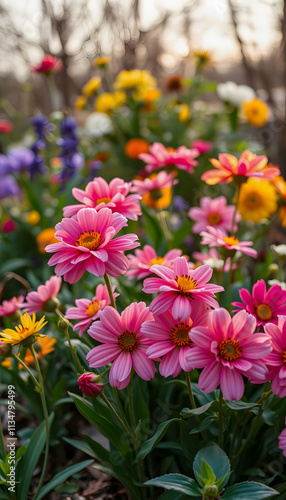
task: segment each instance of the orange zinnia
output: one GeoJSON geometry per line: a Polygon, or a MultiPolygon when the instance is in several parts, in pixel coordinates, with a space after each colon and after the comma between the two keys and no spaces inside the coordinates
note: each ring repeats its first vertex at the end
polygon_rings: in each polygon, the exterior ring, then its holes
{"type": "Polygon", "coordinates": [[[147,140],[140,138],[135,138],[128,140],[124,148],[125,155],[132,159],[134,159],[138,158],[138,155],[142,153],[148,153],[149,148],[149,144],[147,140]]]}

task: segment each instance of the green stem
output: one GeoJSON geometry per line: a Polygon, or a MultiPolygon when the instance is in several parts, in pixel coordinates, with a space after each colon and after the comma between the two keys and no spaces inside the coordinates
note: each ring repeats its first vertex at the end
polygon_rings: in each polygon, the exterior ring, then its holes
{"type": "Polygon", "coordinates": [[[47,80],[50,94],[51,106],[52,111],[56,111],[57,110],[57,106],[56,99],[57,101],[56,94],[56,87],[53,74],[52,73],[48,75],[47,76],[47,80]]]}
{"type": "MultiPolygon", "coordinates": [[[[187,385],[187,387],[192,410],[193,409],[196,409],[196,405],[193,394],[191,385],[190,374],[189,372],[185,372],[185,376],[187,385]]],[[[202,431],[201,430],[201,435],[206,445],[208,442],[208,440],[204,432],[202,431]]],[[[196,422],[199,427],[200,424],[200,419],[199,415],[194,415],[196,422]]]]}
{"type": "Polygon", "coordinates": [[[110,301],[111,306],[116,309],[116,307],[114,297],[112,290],[112,289],[109,277],[107,273],[104,274],[104,279],[108,290],[110,301]]]}
{"type": "Polygon", "coordinates": [[[133,395],[132,386],[132,375],[133,373],[131,371],[131,378],[127,388],[128,392],[128,404],[130,420],[133,431],[134,432],[136,428],[136,423],[134,411],[133,395]]]}
{"type": "Polygon", "coordinates": [[[117,388],[113,388],[113,392],[117,405],[118,411],[120,415],[120,416],[124,422],[127,427],[128,427],[129,424],[122,408],[121,402],[119,397],[117,388]]]}
{"type": "Polygon", "coordinates": [[[102,391],[99,395],[101,398],[106,404],[110,410],[122,427],[126,433],[132,440],[132,441],[134,440],[134,436],[133,435],[123,421],[116,411],[115,409],[105,395],[104,395],[102,391]]]}
{"type": "Polygon", "coordinates": [[[222,409],[223,401],[223,397],[221,389],[220,388],[219,401],[219,443],[218,443],[221,448],[222,448],[223,444],[223,418],[222,409]]]}
{"type": "Polygon", "coordinates": [[[239,196],[240,192],[241,184],[237,184],[236,192],[235,196],[236,200],[234,213],[233,214],[231,230],[231,235],[235,236],[234,235],[234,231],[236,215],[238,210],[239,196]]]}
{"type": "Polygon", "coordinates": [[[249,442],[255,435],[259,429],[257,425],[262,415],[263,411],[262,405],[259,409],[257,416],[253,419],[250,431],[248,435],[240,448],[237,452],[232,458],[232,461],[235,461],[243,452],[247,446],[249,442]]]}
{"type": "Polygon", "coordinates": [[[81,364],[76,351],[76,348],[72,345],[68,330],[69,328],[69,322],[60,311],[59,309],[56,309],[55,312],[60,319],[62,320],[63,324],[61,327],[64,331],[67,340],[73,357],[75,363],[80,373],[84,373],[84,370],[81,364]]]}
{"type": "Polygon", "coordinates": [[[5,461],[6,453],[6,451],[4,441],[3,430],[2,426],[1,413],[0,414],[0,451],[2,460],[5,461]]]}
{"type": "Polygon", "coordinates": [[[17,363],[20,363],[29,374],[35,384],[38,390],[40,388],[40,384],[39,383],[34,376],[30,369],[29,369],[21,358],[17,356],[12,352],[11,355],[11,357],[17,361],[17,363]]]}
{"type": "Polygon", "coordinates": [[[229,312],[231,308],[231,293],[232,275],[232,259],[230,256],[229,267],[229,274],[228,278],[229,278],[228,282],[227,293],[227,308],[229,312]]]}

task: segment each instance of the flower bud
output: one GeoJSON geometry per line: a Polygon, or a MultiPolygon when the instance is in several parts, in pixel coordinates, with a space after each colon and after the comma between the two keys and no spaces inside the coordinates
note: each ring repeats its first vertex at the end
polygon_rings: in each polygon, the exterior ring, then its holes
{"type": "Polygon", "coordinates": [[[96,396],[102,391],[103,385],[102,380],[100,376],[93,373],[87,372],[89,373],[84,373],[79,377],[78,381],[78,385],[81,392],[87,396],[92,397],[96,396]]]}
{"type": "Polygon", "coordinates": [[[9,357],[11,355],[12,349],[11,345],[10,344],[6,344],[1,341],[0,342],[0,357],[9,357]]]}
{"type": "Polygon", "coordinates": [[[204,498],[212,499],[214,498],[218,498],[219,494],[218,487],[215,485],[205,485],[203,489],[203,492],[204,498]]]}

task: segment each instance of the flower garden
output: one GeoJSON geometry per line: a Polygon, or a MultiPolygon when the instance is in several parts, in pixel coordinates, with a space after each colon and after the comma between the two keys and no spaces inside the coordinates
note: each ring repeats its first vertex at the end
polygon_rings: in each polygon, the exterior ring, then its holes
{"type": "Polygon", "coordinates": [[[186,500],[190,498],[234,500],[286,499],[286,282],[285,269],[286,183],[278,165],[271,163],[257,134],[271,119],[271,111],[250,87],[229,82],[217,84],[203,76],[209,53],[196,51],[193,55],[194,77],[190,80],[174,74],[161,86],[148,70],[124,70],[113,76],[110,57],[98,57],[93,63],[93,77],[84,85],[72,108],[58,108],[54,76],[63,69],[61,60],[48,55],[30,70],[46,83],[54,110],[47,116],[38,113],[31,117],[7,106],[0,122],[0,222],[1,226],[0,273],[1,366],[0,499],[32,500],[69,498],[73,499],[186,500]]]}

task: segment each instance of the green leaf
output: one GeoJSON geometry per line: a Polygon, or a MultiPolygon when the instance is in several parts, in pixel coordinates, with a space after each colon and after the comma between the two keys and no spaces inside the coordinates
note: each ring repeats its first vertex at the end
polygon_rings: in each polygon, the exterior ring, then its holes
{"type": "Polygon", "coordinates": [[[23,179],[21,179],[21,183],[25,191],[25,193],[33,209],[39,212],[41,216],[41,219],[43,216],[43,207],[41,203],[39,198],[36,193],[39,193],[31,184],[30,182],[23,179]]]}
{"type": "Polygon", "coordinates": [[[103,465],[99,464],[95,464],[93,467],[96,469],[106,473],[107,474],[115,478],[119,481],[123,483],[125,487],[129,490],[132,495],[133,500],[141,500],[142,498],[141,491],[142,489],[137,487],[133,482],[133,478],[128,477],[123,477],[122,474],[118,474],[118,470],[117,466],[116,469],[112,469],[103,465]]]}
{"type": "Polygon", "coordinates": [[[37,495],[37,500],[40,500],[45,497],[45,495],[51,491],[52,491],[58,486],[66,481],[69,477],[87,467],[93,463],[93,460],[86,460],[84,461],[73,465],[62,471],[54,476],[52,480],[47,483],[41,490],[38,496],[37,495]]]}
{"type": "Polygon", "coordinates": [[[111,455],[110,457],[110,452],[97,442],[87,435],[83,435],[88,445],[93,452],[96,458],[101,462],[106,465],[110,465],[110,461],[111,455]]]}
{"type": "Polygon", "coordinates": [[[269,498],[271,496],[279,494],[277,491],[271,488],[260,483],[247,481],[241,483],[235,484],[226,489],[225,493],[223,494],[222,499],[235,500],[260,500],[269,498]]]}
{"type": "Polygon", "coordinates": [[[161,227],[154,217],[152,217],[147,209],[141,204],[142,214],[144,216],[145,222],[145,229],[146,233],[148,236],[152,241],[154,247],[158,249],[158,248],[163,240],[164,242],[164,236],[161,227]]]}
{"type": "Polygon", "coordinates": [[[204,480],[204,484],[214,484],[216,477],[211,466],[206,462],[203,460],[202,459],[201,475],[204,480]]]}
{"type": "Polygon", "coordinates": [[[204,483],[200,480],[200,476],[202,473],[203,461],[207,463],[212,469],[218,482],[225,474],[227,479],[221,484],[222,488],[226,483],[228,479],[230,470],[230,462],[225,452],[215,443],[210,443],[200,450],[197,454],[194,460],[193,467],[194,473],[200,485],[204,487],[204,483]]]}
{"type": "Polygon", "coordinates": [[[11,500],[11,496],[8,493],[0,491],[0,500],[11,500]]]}
{"type": "MultiPolygon", "coordinates": [[[[159,500],[185,500],[189,498],[187,495],[174,491],[170,490],[163,493],[158,499],[159,500]]],[[[201,496],[200,497],[201,499],[201,496]]]]}
{"type": "Polygon", "coordinates": [[[174,473],[170,473],[157,478],[151,479],[143,484],[150,486],[155,486],[167,489],[168,490],[174,490],[182,493],[188,496],[193,497],[201,496],[197,483],[192,479],[186,476],[179,474],[174,473]]]}
{"type": "Polygon", "coordinates": [[[70,482],[66,482],[55,488],[55,492],[57,493],[68,494],[73,494],[79,491],[79,486],[75,483],[70,482]]]}
{"type": "Polygon", "coordinates": [[[0,273],[3,274],[7,272],[15,271],[16,270],[20,268],[29,267],[30,267],[31,263],[29,259],[19,258],[14,258],[16,259],[12,259],[8,260],[5,262],[3,264],[0,268],[0,273]]]}
{"type": "Polygon", "coordinates": [[[212,411],[217,411],[219,403],[217,403],[219,402],[214,400],[194,409],[184,408],[181,412],[182,417],[184,418],[188,418],[195,415],[200,415],[204,413],[210,409],[214,410],[212,411]]]}
{"type": "Polygon", "coordinates": [[[171,425],[175,422],[179,422],[180,420],[179,418],[175,418],[168,421],[164,422],[163,422],[159,425],[153,437],[143,443],[141,448],[137,456],[137,459],[144,459],[148,453],[149,454],[152,451],[161,440],[171,425]]]}
{"type": "Polygon", "coordinates": [[[83,441],[81,441],[64,437],[63,436],[63,440],[70,444],[81,451],[94,458],[97,458],[95,454],[88,444],[83,441]]]}
{"type": "Polygon", "coordinates": [[[246,403],[242,401],[234,401],[230,402],[226,400],[224,401],[226,405],[227,406],[233,410],[245,410],[260,406],[256,403],[246,403]]]}

